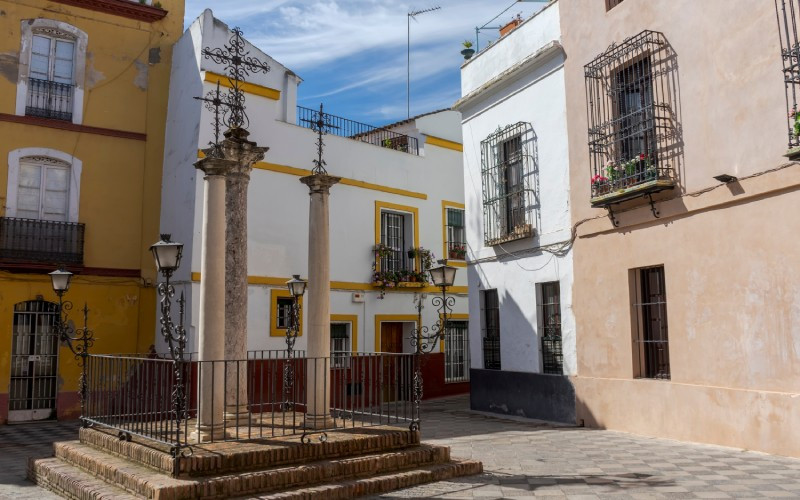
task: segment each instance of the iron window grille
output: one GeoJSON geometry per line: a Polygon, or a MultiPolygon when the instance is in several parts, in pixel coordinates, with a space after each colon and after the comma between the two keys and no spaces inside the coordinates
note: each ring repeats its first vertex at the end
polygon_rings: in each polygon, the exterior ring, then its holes
{"type": "Polygon", "coordinates": [[[386,253],[381,257],[380,264],[380,270],[384,272],[395,272],[412,270],[412,266],[411,259],[407,258],[405,230],[406,215],[392,212],[381,212],[381,240],[383,244],[387,249],[386,253]]]}
{"type": "Polygon", "coordinates": [[[588,130],[592,195],[592,206],[604,206],[630,198],[674,187],[674,171],[672,164],[677,160],[679,137],[673,97],[677,89],[675,55],[662,33],[646,30],[617,44],[613,44],[584,67],[587,99],[588,130]]]}
{"type": "Polygon", "coordinates": [[[783,68],[785,89],[787,116],[788,148],[791,150],[800,147],[800,115],[797,102],[800,98],[800,38],[798,34],[798,24],[800,24],[800,0],[775,0],[776,11],[779,30],[781,53],[783,68]]]}
{"type": "Polygon", "coordinates": [[[348,325],[343,323],[332,323],[330,327],[331,353],[331,368],[347,368],[349,364],[348,361],[351,354],[350,343],[350,338],[348,332],[348,325]]]}
{"type": "Polygon", "coordinates": [[[294,299],[290,297],[277,297],[276,328],[283,329],[288,329],[291,325],[293,315],[291,313],[294,301],[294,299]]]}
{"type": "Polygon", "coordinates": [[[85,224],[77,223],[7,217],[0,217],[0,262],[7,263],[15,263],[36,262],[66,265],[83,265],[85,224]]]}
{"type": "Polygon", "coordinates": [[[635,364],[638,368],[637,378],[664,379],[671,379],[670,368],[665,285],[664,266],[634,269],[634,288],[633,292],[634,302],[633,306],[635,314],[634,318],[636,335],[635,364]]]}
{"type": "Polygon", "coordinates": [[[606,0],[606,11],[607,11],[615,7],[623,2],[623,0],[606,0]]]}
{"type": "Polygon", "coordinates": [[[537,297],[538,301],[537,312],[541,338],[541,346],[543,366],[543,373],[552,374],[563,374],[563,357],[561,327],[560,288],[559,282],[539,283],[537,297]]]}
{"type": "Polygon", "coordinates": [[[499,305],[498,294],[496,289],[481,291],[482,299],[481,303],[482,307],[483,335],[483,347],[484,369],[501,370],[500,343],[500,328],[499,305]]]}
{"type": "Polygon", "coordinates": [[[527,237],[533,236],[533,193],[535,169],[535,136],[531,124],[523,122],[500,128],[481,142],[481,164],[483,199],[484,241],[487,246],[527,237]]]}
{"type": "Polygon", "coordinates": [[[469,381],[469,371],[470,367],[469,356],[468,321],[448,321],[445,333],[445,382],[451,383],[456,382],[464,382],[469,381]]]}
{"type": "Polygon", "coordinates": [[[464,260],[466,256],[466,239],[464,219],[465,212],[461,209],[446,208],[446,231],[447,239],[446,244],[449,259],[464,260]]]}

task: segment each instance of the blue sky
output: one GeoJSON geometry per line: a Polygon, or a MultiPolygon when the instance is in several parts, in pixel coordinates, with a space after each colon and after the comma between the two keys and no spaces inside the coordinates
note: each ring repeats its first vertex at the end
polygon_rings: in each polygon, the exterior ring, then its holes
{"type": "MultiPolygon", "coordinates": [[[[215,16],[231,26],[238,26],[244,31],[245,37],[268,54],[300,75],[304,80],[299,89],[298,105],[316,107],[322,102],[330,113],[374,125],[381,125],[406,118],[407,12],[437,6],[442,9],[421,15],[411,22],[411,115],[449,107],[460,97],[461,42],[466,39],[475,40],[475,27],[483,25],[509,7],[491,26],[503,24],[519,13],[525,18],[542,7],[541,3],[514,2],[510,0],[340,0],[186,0],[186,26],[206,8],[211,8],[215,16]]],[[[481,46],[498,36],[496,30],[481,31],[481,46]]]]}

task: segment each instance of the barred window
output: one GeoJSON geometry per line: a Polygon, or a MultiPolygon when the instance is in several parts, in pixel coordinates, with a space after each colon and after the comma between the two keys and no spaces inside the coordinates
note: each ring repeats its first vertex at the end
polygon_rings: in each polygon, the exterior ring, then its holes
{"type": "Polygon", "coordinates": [[[493,245],[509,241],[532,236],[534,231],[532,223],[534,174],[535,174],[535,135],[529,123],[519,122],[501,129],[488,137],[481,143],[482,180],[483,190],[484,240],[486,245],[493,245]]]}
{"type": "Polygon", "coordinates": [[[606,9],[607,11],[615,7],[620,4],[624,0],[606,0],[606,9]]]}
{"type": "Polygon", "coordinates": [[[291,311],[293,304],[293,299],[285,297],[278,297],[277,300],[276,323],[276,327],[282,329],[287,329],[291,326],[292,316],[291,311]]]}
{"type": "Polygon", "coordinates": [[[409,269],[411,266],[406,257],[406,248],[413,245],[406,241],[406,227],[407,223],[406,218],[410,217],[403,214],[385,211],[381,213],[381,241],[390,251],[381,259],[381,270],[395,272],[409,269]]]}
{"type": "Polygon", "coordinates": [[[633,306],[635,312],[634,325],[636,347],[634,365],[637,371],[634,375],[638,378],[671,379],[670,369],[664,267],[659,266],[633,270],[632,290],[633,306]]]}
{"type": "Polygon", "coordinates": [[[482,320],[483,324],[483,346],[484,368],[499,370],[501,369],[500,351],[500,330],[499,303],[498,294],[496,289],[481,291],[482,320]]]}
{"type": "Polygon", "coordinates": [[[792,160],[800,159],[800,66],[798,62],[800,58],[800,30],[800,0],[775,0],[778,25],[785,89],[787,113],[788,151],[787,156],[792,160]]]}
{"type": "Polygon", "coordinates": [[[446,210],[447,217],[446,220],[446,232],[447,238],[446,245],[448,252],[448,259],[464,260],[466,256],[466,243],[464,217],[464,209],[448,208],[446,210]]]}
{"type": "Polygon", "coordinates": [[[349,325],[346,323],[331,323],[330,328],[331,354],[331,368],[347,368],[349,364],[349,358],[351,354],[351,347],[349,332],[349,325]]]}
{"type": "Polygon", "coordinates": [[[608,207],[612,204],[674,187],[675,164],[680,150],[677,117],[672,100],[677,94],[676,57],[662,33],[646,30],[618,44],[614,44],[584,67],[587,98],[587,104],[592,206],[608,207]]]}
{"type": "Polygon", "coordinates": [[[560,286],[559,282],[550,282],[537,284],[537,313],[541,343],[543,373],[554,374],[563,374],[563,356],[561,331],[560,286]]]}
{"type": "Polygon", "coordinates": [[[469,368],[470,370],[469,358],[468,321],[448,321],[445,333],[445,382],[464,382],[469,380],[469,368]]]}

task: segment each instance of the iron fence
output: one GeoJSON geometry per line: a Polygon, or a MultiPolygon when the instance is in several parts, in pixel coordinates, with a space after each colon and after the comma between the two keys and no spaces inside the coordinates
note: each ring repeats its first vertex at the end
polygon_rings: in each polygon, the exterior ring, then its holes
{"type": "Polygon", "coordinates": [[[366,353],[351,355],[337,353],[336,358],[281,357],[280,351],[260,351],[268,355],[233,361],[174,361],[160,358],[107,355],[88,355],[86,369],[87,387],[83,420],[85,425],[114,429],[125,439],[137,436],[169,446],[177,458],[182,449],[198,443],[193,433],[198,425],[198,415],[224,415],[210,425],[221,427],[220,437],[211,436],[207,439],[230,441],[268,438],[300,434],[302,440],[307,441],[315,434],[324,440],[326,430],[387,425],[409,425],[419,420],[419,408],[414,403],[414,354],[366,353]],[[306,414],[313,405],[326,409],[330,416],[322,427],[317,423],[312,430],[307,427],[306,414]],[[224,405],[232,405],[231,394],[235,395],[235,406],[247,408],[246,416],[227,417],[215,401],[222,400],[224,405]],[[317,388],[330,387],[321,397],[317,388]],[[200,386],[211,393],[199,394],[200,386]],[[224,391],[221,399],[215,391],[224,391]]]}
{"type": "Polygon", "coordinates": [[[28,78],[28,91],[25,114],[29,116],[58,119],[59,120],[71,121],[73,113],[73,85],[69,84],[52,81],[33,78],[28,78]]]}
{"type": "MultiPolygon", "coordinates": [[[[404,152],[419,156],[418,139],[384,128],[376,127],[349,119],[325,113],[326,132],[335,135],[382,147],[404,152]]],[[[319,120],[319,110],[297,106],[297,125],[307,128],[313,128],[313,124],[319,120]]]]}
{"type": "Polygon", "coordinates": [[[0,260],[6,262],[44,262],[68,265],[83,265],[83,255],[85,224],[77,223],[6,217],[0,217],[0,260]]]}

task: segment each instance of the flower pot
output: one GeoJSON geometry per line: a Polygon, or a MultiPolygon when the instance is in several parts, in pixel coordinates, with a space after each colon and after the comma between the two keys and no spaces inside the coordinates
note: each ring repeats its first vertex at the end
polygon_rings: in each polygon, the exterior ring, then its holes
{"type": "Polygon", "coordinates": [[[470,48],[466,48],[461,51],[461,53],[464,57],[465,61],[469,59],[474,55],[475,51],[475,50],[470,48]]]}

